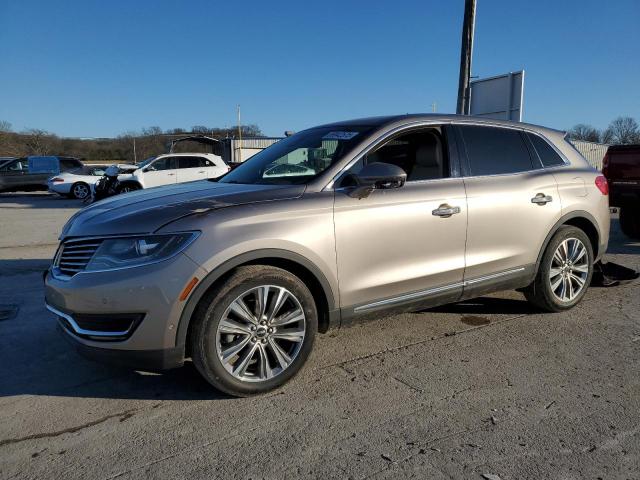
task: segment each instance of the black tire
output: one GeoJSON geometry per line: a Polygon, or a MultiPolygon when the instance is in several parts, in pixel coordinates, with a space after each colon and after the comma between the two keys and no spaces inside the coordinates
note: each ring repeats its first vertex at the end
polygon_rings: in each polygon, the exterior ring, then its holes
{"type": "Polygon", "coordinates": [[[592,278],[594,257],[593,250],[590,240],[583,230],[572,226],[561,226],[553,236],[547,246],[543,255],[534,281],[523,290],[526,299],[536,307],[549,312],[558,312],[570,309],[580,302],[587,290],[592,278]],[[577,238],[585,248],[587,257],[586,262],[588,270],[584,279],[584,284],[575,297],[570,300],[564,301],[553,291],[550,278],[553,259],[557,249],[564,241],[577,238]]]}
{"type": "Polygon", "coordinates": [[[118,193],[126,193],[139,190],[142,188],[139,184],[131,182],[127,182],[120,185],[118,189],[118,193]]]}
{"type": "Polygon", "coordinates": [[[634,239],[640,239],[640,207],[627,207],[620,208],[619,221],[622,232],[628,237],[634,239]]]}
{"type": "Polygon", "coordinates": [[[71,186],[70,193],[71,197],[79,200],[83,200],[91,195],[91,189],[89,185],[84,182],[76,182],[71,186]]]}
{"type": "MultiPolygon", "coordinates": [[[[190,340],[192,359],[197,369],[206,380],[217,389],[230,395],[242,397],[260,394],[278,388],[297,374],[306,361],[312,349],[318,325],[318,314],[314,299],[310,291],[300,279],[286,270],[270,266],[253,265],[238,268],[227,278],[207,293],[201,301],[194,314],[190,328],[190,340]],[[223,317],[232,303],[252,289],[266,285],[285,289],[295,297],[304,313],[304,338],[290,364],[272,378],[256,381],[248,381],[237,378],[225,368],[218,354],[219,346],[218,328],[223,317]]],[[[240,350],[236,362],[240,361],[240,350]]],[[[256,365],[260,360],[256,360],[252,365],[256,365]]],[[[252,347],[248,342],[246,348],[252,347]]]]}

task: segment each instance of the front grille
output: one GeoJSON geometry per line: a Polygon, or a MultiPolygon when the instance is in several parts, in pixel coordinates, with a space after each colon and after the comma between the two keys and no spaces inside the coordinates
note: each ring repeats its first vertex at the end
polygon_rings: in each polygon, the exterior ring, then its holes
{"type": "Polygon", "coordinates": [[[84,270],[103,240],[97,239],[87,239],[85,240],[70,240],[63,243],[54,265],[62,275],[72,276],[79,272],[84,270]]]}

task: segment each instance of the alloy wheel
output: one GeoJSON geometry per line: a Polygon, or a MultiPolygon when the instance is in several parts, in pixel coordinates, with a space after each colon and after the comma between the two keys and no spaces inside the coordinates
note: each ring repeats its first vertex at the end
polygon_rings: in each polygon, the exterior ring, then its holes
{"type": "Polygon", "coordinates": [[[78,199],[83,199],[87,197],[89,193],[89,189],[85,185],[81,184],[78,184],[73,187],[73,192],[74,196],[78,199]]]}
{"type": "Polygon", "coordinates": [[[586,247],[579,239],[573,238],[567,238],[560,243],[555,252],[552,258],[549,273],[549,279],[551,290],[556,298],[564,302],[569,302],[576,298],[582,291],[585,287],[589,272],[589,255],[586,247]]]}
{"type": "Polygon", "coordinates": [[[270,380],[285,371],[292,363],[300,351],[305,337],[306,317],[300,301],[286,288],[273,285],[263,285],[246,291],[237,297],[226,309],[218,325],[216,337],[216,348],[218,357],[226,370],[238,380],[250,382],[258,382],[270,380]]]}

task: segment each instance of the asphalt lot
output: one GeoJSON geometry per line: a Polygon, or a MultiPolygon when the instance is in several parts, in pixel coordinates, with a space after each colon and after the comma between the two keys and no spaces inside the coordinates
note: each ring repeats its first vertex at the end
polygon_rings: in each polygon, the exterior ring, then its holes
{"type": "MultiPolygon", "coordinates": [[[[296,379],[277,392],[260,397],[239,400],[220,395],[201,379],[191,365],[161,375],[123,370],[90,362],[74,353],[55,328],[54,316],[44,309],[41,273],[54,253],[60,227],[81,204],[43,194],[1,194],[0,199],[0,304],[18,306],[17,316],[0,321],[0,478],[355,478],[482,478],[484,473],[504,479],[529,478],[640,478],[640,285],[636,283],[610,288],[591,288],[581,305],[563,314],[542,314],[532,311],[519,293],[507,292],[433,310],[387,318],[320,336],[308,365],[296,379]]],[[[615,218],[607,260],[640,269],[640,245],[622,237],[615,218]]]]}

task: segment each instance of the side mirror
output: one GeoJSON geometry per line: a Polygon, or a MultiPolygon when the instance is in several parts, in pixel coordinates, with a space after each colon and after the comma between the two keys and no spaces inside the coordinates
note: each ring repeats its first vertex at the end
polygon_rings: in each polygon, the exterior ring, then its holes
{"type": "Polygon", "coordinates": [[[400,188],[405,184],[407,176],[406,172],[401,168],[396,165],[379,162],[375,162],[365,166],[357,175],[352,175],[357,185],[349,194],[351,196],[355,198],[365,198],[375,189],[385,189],[400,188]]]}

